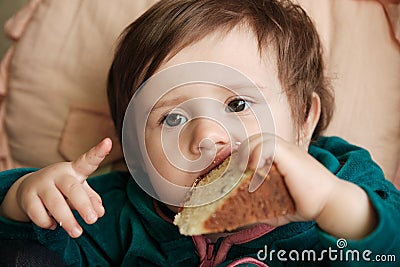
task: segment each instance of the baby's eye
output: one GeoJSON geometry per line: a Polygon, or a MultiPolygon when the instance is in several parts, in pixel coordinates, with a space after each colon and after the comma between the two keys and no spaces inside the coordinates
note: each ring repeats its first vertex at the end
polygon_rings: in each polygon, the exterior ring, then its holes
{"type": "Polygon", "coordinates": [[[168,114],[163,118],[162,123],[165,124],[170,127],[175,127],[182,124],[186,123],[188,120],[186,117],[180,114],[176,113],[171,113],[169,114],[168,114]]]}
{"type": "Polygon", "coordinates": [[[249,103],[246,100],[242,99],[235,99],[231,101],[227,104],[227,105],[225,110],[228,112],[240,112],[245,110],[249,107],[249,103]]]}

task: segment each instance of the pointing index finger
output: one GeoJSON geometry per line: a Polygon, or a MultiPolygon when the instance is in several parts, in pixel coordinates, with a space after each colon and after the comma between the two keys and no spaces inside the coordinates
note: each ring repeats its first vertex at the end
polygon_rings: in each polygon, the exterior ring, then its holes
{"type": "Polygon", "coordinates": [[[72,167],[77,174],[83,178],[82,182],[97,169],[100,164],[104,159],[110,152],[112,147],[112,142],[110,138],[105,138],[105,139],[85,153],[72,162],[72,167]]]}

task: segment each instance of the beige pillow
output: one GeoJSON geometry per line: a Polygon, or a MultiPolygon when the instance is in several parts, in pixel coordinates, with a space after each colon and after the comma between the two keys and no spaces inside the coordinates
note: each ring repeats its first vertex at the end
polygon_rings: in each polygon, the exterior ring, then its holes
{"type": "Polygon", "coordinates": [[[324,45],[328,74],[332,78],[336,97],[336,113],[327,132],[328,135],[338,135],[357,145],[367,148],[383,169],[388,179],[393,181],[400,159],[400,47],[391,34],[391,28],[382,5],[377,1],[339,0],[332,1],[310,0],[299,0],[301,4],[315,21],[324,45]]]}
{"type": "Polygon", "coordinates": [[[16,44],[9,71],[5,127],[8,137],[8,142],[14,166],[27,166],[40,167],[59,161],[72,160],[105,137],[113,136],[115,146],[107,161],[111,162],[121,158],[121,150],[116,140],[112,123],[109,115],[105,89],[108,69],[112,59],[115,43],[121,31],[155,1],[149,0],[136,1],[128,0],[99,0],[39,1],[35,0],[36,8],[23,34],[16,44]]]}

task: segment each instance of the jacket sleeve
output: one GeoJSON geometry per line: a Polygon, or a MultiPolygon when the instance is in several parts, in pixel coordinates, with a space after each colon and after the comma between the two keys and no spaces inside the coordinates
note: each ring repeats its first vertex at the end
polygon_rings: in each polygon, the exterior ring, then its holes
{"type": "Polygon", "coordinates": [[[371,158],[370,154],[364,149],[351,145],[338,138],[325,142],[325,147],[330,145],[335,158],[338,164],[331,164],[331,166],[337,165],[331,169],[339,179],[343,179],[358,185],[366,192],[378,216],[378,224],[372,233],[360,240],[347,240],[335,238],[319,229],[320,239],[324,248],[336,250],[336,260],[330,260],[331,266],[359,266],[365,264],[368,266],[399,266],[400,258],[400,232],[398,227],[400,220],[400,191],[396,189],[392,183],[386,179],[381,169],[371,158]]]}
{"type": "MultiPolygon", "coordinates": [[[[74,214],[78,222],[83,227],[83,233],[81,237],[74,239],[70,237],[60,226],[53,230],[43,229],[32,223],[26,223],[16,222],[0,216],[0,240],[33,240],[38,242],[59,255],[68,266],[88,266],[89,264],[95,266],[118,266],[123,256],[124,250],[121,246],[121,236],[119,227],[120,221],[120,213],[124,206],[126,195],[123,190],[124,186],[124,178],[118,173],[112,173],[103,176],[92,178],[90,183],[95,185],[94,189],[102,196],[104,206],[107,211],[105,216],[101,218],[93,225],[87,225],[78,214],[74,210],[74,214]]],[[[5,195],[10,187],[17,179],[30,172],[34,171],[34,169],[16,169],[0,173],[0,200],[3,201],[5,195]]]]}
{"type": "MultiPolygon", "coordinates": [[[[15,222],[1,216],[0,217],[0,239],[13,239],[34,240],[35,236],[32,224],[28,223],[15,222]]],[[[14,169],[11,170],[0,172],[0,203],[2,203],[6,194],[13,183],[26,174],[36,170],[34,169],[14,169]]]]}

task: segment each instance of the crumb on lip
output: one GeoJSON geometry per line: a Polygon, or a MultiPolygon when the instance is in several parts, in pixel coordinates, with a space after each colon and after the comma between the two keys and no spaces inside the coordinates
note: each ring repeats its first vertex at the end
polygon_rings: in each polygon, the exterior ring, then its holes
{"type": "Polygon", "coordinates": [[[223,163],[230,155],[224,159],[220,158],[213,161],[213,164],[217,164],[210,169],[207,173],[203,174],[196,178],[191,187],[191,189],[192,189],[198,185],[200,181],[206,177],[212,170],[216,169],[223,164],[223,163]]]}

